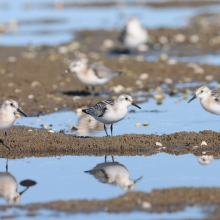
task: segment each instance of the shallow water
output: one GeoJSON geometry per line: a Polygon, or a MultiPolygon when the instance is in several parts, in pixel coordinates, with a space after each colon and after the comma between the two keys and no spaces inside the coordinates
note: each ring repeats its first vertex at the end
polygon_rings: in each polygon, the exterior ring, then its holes
{"type": "MultiPolygon", "coordinates": [[[[204,110],[201,105],[199,98],[189,103],[186,102],[193,96],[191,95],[188,96],[187,100],[184,100],[182,94],[180,94],[175,97],[166,96],[161,105],[158,105],[155,99],[151,98],[146,103],[139,104],[142,109],[138,109],[133,106],[128,107],[128,110],[135,110],[135,113],[128,113],[126,117],[121,121],[113,125],[113,135],[119,135],[135,133],[142,134],[168,134],[183,131],[193,131],[198,132],[204,130],[212,130],[218,132],[220,131],[219,126],[219,122],[220,118],[216,115],[214,115],[204,110]],[[148,127],[142,125],[146,122],[150,123],[148,127]],[[136,127],[136,123],[141,123],[142,127],[136,127]]],[[[98,122],[88,115],[83,114],[79,117],[74,111],[69,111],[65,112],[59,112],[48,115],[36,117],[25,117],[15,122],[15,125],[23,125],[33,127],[40,128],[42,124],[53,124],[49,129],[56,129],[56,133],[62,130],[67,133],[72,133],[81,136],[106,136],[105,132],[103,128],[103,124],[98,122]],[[68,127],[77,125],[78,131],[70,131],[68,127]],[[39,123],[38,120],[42,120],[39,123]]],[[[110,129],[108,129],[108,133],[110,134],[110,129]]]]}
{"type": "MultiPolygon", "coordinates": [[[[154,189],[159,189],[177,187],[219,187],[220,179],[218,173],[220,162],[219,157],[207,156],[197,157],[191,154],[178,156],[159,153],[157,155],[147,156],[134,156],[130,157],[124,156],[114,156],[114,163],[109,155],[106,164],[104,157],[86,156],[72,156],[36,158],[34,157],[21,159],[9,160],[9,171],[14,177],[18,183],[25,179],[31,179],[37,182],[36,186],[31,187],[22,195],[20,204],[28,204],[38,202],[45,202],[57,200],[94,199],[107,199],[122,195],[127,192],[118,185],[113,185],[106,183],[99,182],[93,175],[84,172],[93,169],[98,163],[109,168],[104,170],[108,173],[124,173],[127,168],[131,180],[135,180],[142,176],[141,180],[137,181],[133,190],[135,191],[150,192],[154,189]]],[[[117,214],[99,213],[90,215],[92,219],[100,219],[103,217],[118,219],[123,218],[130,219],[139,217],[139,219],[149,217],[152,219],[158,219],[162,218],[166,219],[193,218],[200,218],[206,214],[200,210],[203,210],[197,206],[193,208],[187,208],[183,211],[172,213],[156,213],[148,214],[140,212],[134,212],[130,214],[123,213],[117,214]]],[[[62,217],[67,216],[61,213],[55,216],[55,212],[40,210],[40,217],[51,216],[62,217]]],[[[24,216],[25,212],[11,208],[5,212],[1,212],[1,216],[14,213],[24,216]]],[[[0,159],[0,171],[5,172],[6,159],[0,159]]],[[[88,215],[82,214],[76,214],[75,217],[84,219],[88,215]]],[[[6,204],[5,198],[0,198],[0,204],[6,204]]],[[[24,190],[24,187],[18,185],[18,192],[24,190]]]]}
{"type": "MultiPolygon", "coordinates": [[[[35,157],[13,160],[9,160],[9,172],[14,176],[18,183],[23,180],[28,179],[35,180],[37,184],[29,188],[26,192],[22,194],[20,204],[26,204],[38,202],[46,202],[56,200],[87,199],[107,199],[123,195],[129,189],[125,187],[120,187],[120,183],[115,185],[99,182],[92,174],[84,172],[93,169],[96,165],[101,163],[102,166],[106,166],[106,172],[121,173],[125,172],[125,166],[129,173],[131,180],[141,179],[137,181],[133,190],[137,191],[150,192],[154,189],[159,189],[175,187],[219,187],[220,179],[218,173],[220,162],[219,157],[207,156],[197,157],[191,154],[187,155],[177,156],[161,153],[151,156],[114,156],[114,163],[109,155],[107,158],[108,163],[105,163],[104,156],[100,157],[90,156],[72,156],[36,158],[35,157]]],[[[5,172],[6,159],[0,159],[0,171],[5,172]]],[[[26,188],[20,185],[18,185],[18,193],[26,188]]],[[[4,198],[0,198],[0,204],[5,204],[6,202],[4,198]]]]}
{"type": "MultiPolygon", "coordinates": [[[[142,212],[120,213],[108,213],[102,212],[102,213],[80,214],[65,214],[61,212],[42,210],[38,212],[34,212],[38,215],[33,218],[37,220],[40,219],[40,220],[55,219],[62,218],[69,219],[78,219],[82,220],[84,219],[97,220],[110,219],[119,220],[123,219],[130,220],[136,219],[138,215],[138,219],[146,219],[157,220],[162,219],[166,220],[186,219],[193,218],[200,219],[208,215],[204,213],[203,208],[197,207],[188,207],[184,210],[171,213],[164,212],[162,213],[150,213],[142,212]]],[[[12,209],[7,211],[7,213],[2,215],[3,217],[7,214],[16,214],[17,216],[16,220],[17,219],[23,219],[21,220],[31,219],[31,217],[27,217],[27,212],[25,211],[14,209],[12,209]]]]}
{"type": "MultiPolygon", "coordinates": [[[[124,6],[102,7],[74,7],[58,9],[54,7],[38,7],[45,2],[43,1],[29,1],[21,0],[17,1],[1,1],[0,14],[1,12],[0,23],[1,23],[7,26],[7,33],[0,36],[0,45],[23,45],[32,44],[37,45],[42,44],[53,45],[68,42],[72,40],[74,36],[72,31],[88,29],[105,29],[122,28],[124,25],[128,17],[133,16],[138,16],[143,25],[149,28],[169,27],[173,28],[186,26],[188,23],[188,17],[195,15],[203,11],[208,12],[218,11],[220,6],[191,7],[178,7],[174,9],[172,8],[156,8],[136,6],[124,6]],[[44,19],[50,19],[55,22],[46,23],[42,21],[44,19]],[[18,22],[18,26],[13,26],[13,20],[18,22]],[[12,24],[9,29],[8,23],[12,24]],[[88,23],[88,17],[90,18],[88,23]]],[[[55,1],[51,0],[46,3],[58,3],[63,1],[55,1]]]]}

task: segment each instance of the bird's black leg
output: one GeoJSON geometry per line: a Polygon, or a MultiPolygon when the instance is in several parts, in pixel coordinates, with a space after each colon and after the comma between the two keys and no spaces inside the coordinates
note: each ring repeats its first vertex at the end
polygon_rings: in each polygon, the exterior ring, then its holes
{"type": "Polygon", "coordinates": [[[107,155],[105,155],[105,163],[107,159],[107,155]]]}
{"type": "Polygon", "coordinates": [[[7,156],[6,165],[6,172],[8,172],[8,159],[10,152],[9,152],[7,156]]]}
{"type": "Polygon", "coordinates": [[[112,158],[113,163],[114,162],[114,158],[115,157],[111,156],[112,158]]]}
{"type": "Polygon", "coordinates": [[[106,133],[107,137],[108,136],[107,129],[104,123],[104,129],[106,133]]]}
{"type": "Polygon", "coordinates": [[[6,146],[10,152],[10,147],[8,145],[7,135],[7,131],[5,131],[5,136],[6,142],[6,146]]]}
{"type": "Polygon", "coordinates": [[[89,92],[89,87],[88,86],[85,87],[87,92],[88,90],[89,92]]]}
{"type": "Polygon", "coordinates": [[[111,137],[113,133],[113,125],[112,123],[110,129],[111,127],[111,137]]]}

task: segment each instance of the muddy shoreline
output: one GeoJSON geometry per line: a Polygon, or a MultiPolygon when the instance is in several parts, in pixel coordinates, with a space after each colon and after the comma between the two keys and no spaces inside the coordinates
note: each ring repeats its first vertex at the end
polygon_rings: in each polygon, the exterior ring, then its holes
{"type": "Polygon", "coordinates": [[[43,8],[50,8],[54,7],[61,8],[82,7],[103,7],[122,6],[131,5],[146,6],[158,8],[171,7],[195,7],[212,5],[216,5],[220,4],[219,1],[215,1],[214,0],[210,1],[177,1],[157,2],[140,2],[136,1],[126,2],[127,1],[121,2],[112,1],[106,2],[97,2],[91,3],[87,2],[79,3],[71,3],[73,2],[67,3],[53,4],[51,3],[41,4],[39,5],[43,8]]]}
{"type": "MultiPolygon", "coordinates": [[[[17,205],[16,208],[31,211],[36,211],[42,209],[47,209],[56,211],[60,211],[68,213],[87,213],[102,212],[115,213],[136,211],[155,212],[161,213],[162,212],[173,212],[183,210],[187,207],[203,207],[208,206],[211,210],[214,205],[215,211],[211,213],[214,214],[213,219],[217,219],[220,215],[219,205],[220,195],[220,188],[202,188],[184,188],[156,189],[149,193],[139,192],[130,192],[116,198],[105,200],[78,200],[60,201],[56,201],[45,203],[36,203],[28,205],[17,205]],[[149,206],[145,206],[146,203],[149,206]]],[[[12,207],[9,205],[0,205],[0,210],[4,211],[12,207]]]]}
{"type": "MultiPolygon", "coordinates": [[[[32,116],[43,115],[58,111],[73,110],[84,107],[93,105],[102,100],[109,99],[98,96],[91,96],[91,93],[86,91],[84,86],[78,82],[73,73],[62,78],[62,74],[68,66],[65,60],[70,60],[78,58],[74,54],[70,53],[63,56],[57,53],[57,49],[52,47],[38,49],[34,52],[38,55],[32,60],[22,56],[21,49],[14,48],[17,53],[16,62],[10,62],[7,57],[0,59],[0,75],[2,80],[0,82],[0,92],[1,94],[0,103],[7,99],[12,99],[17,100],[21,108],[26,112],[28,116],[32,116]],[[54,54],[50,55],[51,50],[54,54]]],[[[184,92],[188,89],[175,89],[175,85],[188,82],[198,81],[206,84],[213,80],[220,81],[219,71],[220,73],[220,66],[204,65],[197,65],[191,66],[186,63],[181,63],[177,62],[175,65],[171,65],[165,61],[153,62],[139,61],[134,58],[130,58],[123,60],[101,56],[100,60],[106,65],[115,70],[122,71],[123,75],[114,79],[108,84],[104,86],[104,90],[108,97],[116,97],[122,93],[133,95],[132,94],[141,90],[146,92],[151,91],[164,84],[168,86],[168,93],[175,94],[179,92],[184,92]],[[117,84],[123,87],[118,93],[113,89],[117,88],[117,84]],[[147,78],[142,81],[141,77],[143,73],[148,73],[147,78]],[[197,71],[202,71],[202,73],[197,73],[197,71]]],[[[8,47],[1,47],[0,50],[7,51],[8,47]]],[[[97,87],[95,92],[99,93],[102,89],[97,87]]],[[[13,49],[11,47],[6,54],[12,53],[13,49]]],[[[153,95],[146,93],[145,98],[153,95]]],[[[90,58],[90,61],[97,61],[97,60],[90,58]]],[[[23,50],[28,49],[23,47],[23,50]]]]}
{"type": "Polygon", "coordinates": [[[97,156],[106,155],[151,155],[158,152],[163,152],[177,155],[191,153],[200,156],[205,154],[210,155],[218,155],[220,152],[220,134],[213,131],[202,131],[198,133],[194,132],[180,132],[172,134],[159,136],[154,134],[149,135],[141,134],[143,135],[137,134],[121,135],[110,137],[90,137],[86,138],[78,137],[61,133],[50,133],[43,129],[36,129],[23,126],[15,126],[8,131],[9,138],[9,144],[11,148],[10,154],[8,156],[8,150],[4,146],[4,132],[0,132],[1,147],[0,150],[0,157],[8,158],[16,158],[16,154],[19,158],[27,156],[34,156],[41,155],[44,153],[48,153],[48,155],[60,154],[81,155],[85,155],[92,154],[97,156]],[[207,145],[201,146],[202,141],[206,141],[207,145]],[[160,142],[163,146],[158,146],[155,142],[160,142]]]}

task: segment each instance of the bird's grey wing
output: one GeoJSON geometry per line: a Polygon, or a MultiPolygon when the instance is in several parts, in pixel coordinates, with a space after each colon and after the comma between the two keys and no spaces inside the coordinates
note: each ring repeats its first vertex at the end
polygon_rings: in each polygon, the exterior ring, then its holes
{"type": "Polygon", "coordinates": [[[120,75],[120,72],[115,71],[107,67],[106,66],[99,63],[94,63],[90,64],[89,68],[92,69],[92,70],[97,77],[101,79],[104,78],[109,78],[114,77],[120,75]]]}
{"type": "Polygon", "coordinates": [[[125,38],[127,34],[127,30],[126,27],[124,27],[120,34],[118,38],[119,42],[123,43],[125,38]]]}
{"type": "Polygon", "coordinates": [[[114,99],[109,99],[111,100],[102,101],[98,103],[92,107],[87,109],[84,109],[83,112],[89,114],[93,116],[102,117],[107,109],[108,109],[108,105],[113,105],[115,101],[114,99]]]}
{"type": "Polygon", "coordinates": [[[106,183],[108,182],[108,177],[105,171],[101,169],[97,169],[99,170],[95,170],[85,171],[85,172],[89,173],[95,177],[97,179],[98,179],[99,182],[106,183]]]}
{"type": "Polygon", "coordinates": [[[213,97],[214,101],[218,102],[220,105],[220,90],[212,90],[211,95],[213,97]]]}

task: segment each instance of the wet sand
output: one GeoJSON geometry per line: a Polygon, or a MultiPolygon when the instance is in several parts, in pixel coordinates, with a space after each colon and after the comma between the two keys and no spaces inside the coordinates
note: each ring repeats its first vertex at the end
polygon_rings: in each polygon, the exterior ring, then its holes
{"type": "MultiPolygon", "coordinates": [[[[37,129],[21,126],[15,126],[8,131],[9,143],[11,149],[10,158],[19,158],[27,156],[37,156],[46,153],[53,155],[65,154],[86,155],[90,154],[97,155],[151,155],[158,152],[164,152],[177,155],[183,154],[192,153],[198,156],[205,155],[207,150],[207,155],[218,155],[220,152],[219,143],[220,145],[220,134],[213,131],[202,131],[198,133],[194,132],[181,132],[168,135],[160,135],[150,134],[152,135],[138,134],[121,135],[110,137],[89,137],[85,138],[76,137],[62,133],[50,133],[46,130],[42,129],[37,129]],[[201,146],[202,141],[206,141],[207,146],[201,146]],[[156,142],[160,142],[162,146],[156,145],[156,142]]],[[[4,132],[0,132],[1,147],[0,150],[0,157],[5,157],[6,159],[8,155],[8,151],[3,144],[5,143],[4,132]]]]}
{"type": "Polygon", "coordinates": [[[159,8],[170,7],[195,7],[213,5],[220,4],[219,1],[213,1],[215,0],[211,1],[177,1],[157,2],[146,2],[146,3],[142,1],[142,2],[135,1],[125,2],[127,1],[121,2],[114,1],[104,2],[96,2],[92,3],[86,2],[80,3],[75,3],[69,2],[57,4],[49,3],[43,4],[39,4],[44,8],[48,8],[55,7],[59,8],[68,7],[66,8],[73,7],[108,7],[115,6],[134,5],[147,6],[159,8]]]}
{"type": "MultiPolygon", "coordinates": [[[[27,205],[17,205],[16,207],[19,209],[33,211],[41,209],[46,209],[60,211],[70,213],[83,213],[102,212],[115,213],[136,211],[157,212],[159,213],[164,212],[171,212],[183,210],[187,207],[203,207],[207,206],[206,211],[210,209],[210,214],[213,215],[211,219],[219,219],[220,215],[220,211],[218,207],[220,198],[220,188],[204,188],[179,188],[161,189],[163,190],[156,189],[149,193],[137,192],[130,192],[116,198],[105,200],[80,200],[58,201],[51,202],[45,203],[38,203],[27,205]],[[214,206],[215,212],[211,211],[214,206]]],[[[1,204],[0,210],[6,210],[12,206],[7,205],[3,206],[1,204]]]]}
{"type": "MultiPolygon", "coordinates": [[[[37,56],[31,59],[24,56],[24,51],[28,48],[15,48],[1,47],[0,49],[6,57],[0,57],[0,76],[1,74],[0,89],[1,95],[0,102],[10,98],[17,100],[21,108],[30,116],[42,115],[57,111],[66,110],[74,110],[80,107],[91,106],[102,100],[107,99],[99,96],[92,97],[90,93],[85,90],[85,86],[79,83],[73,72],[63,78],[61,75],[69,66],[64,62],[66,59],[71,60],[77,57],[72,53],[64,55],[58,53],[56,48],[50,47],[44,47],[36,48],[33,53],[37,56]],[[16,62],[9,62],[8,60],[12,54],[17,58],[16,62]]],[[[174,65],[170,65],[165,61],[156,62],[138,61],[134,58],[129,58],[122,61],[115,58],[110,59],[105,56],[101,56],[100,60],[106,65],[115,70],[122,71],[123,75],[114,79],[108,84],[104,86],[104,90],[110,97],[119,95],[109,90],[116,85],[123,85],[123,90],[119,92],[129,94],[136,91],[149,91],[149,89],[154,89],[172,78],[171,84],[168,85],[170,93],[172,92],[176,84],[195,81],[201,81],[205,84],[210,82],[210,78],[205,78],[211,76],[211,80],[220,81],[220,66],[202,65],[191,67],[186,63],[178,63],[174,65]],[[149,73],[148,79],[140,80],[141,73],[149,73]],[[197,69],[202,70],[203,74],[196,74],[197,69]]],[[[100,88],[96,87],[96,92],[100,92],[100,88]]],[[[182,90],[176,90],[173,92],[185,92],[182,90]]],[[[97,60],[90,58],[91,62],[97,60]]]]}

